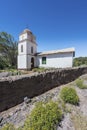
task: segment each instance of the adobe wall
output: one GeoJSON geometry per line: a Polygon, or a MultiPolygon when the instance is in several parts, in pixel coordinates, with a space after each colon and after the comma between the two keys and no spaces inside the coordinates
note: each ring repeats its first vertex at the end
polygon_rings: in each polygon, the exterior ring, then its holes
{"type": "Polygon", "coordinates": [[[77,68],[61,69],[56,69],[54,70],[41,73],[36,73],[30,76],[31,75],[16,76],[5,78],[0,79],[0,112],[16,105],[24,101],[24,97],[28,96],[27,97],[31,98],[35,96],[39,95],[55,87],[60,85],[65,84],[74,80],[83,74],[87,73],[87,67],[83,67],[81,68],[77,68]]]}

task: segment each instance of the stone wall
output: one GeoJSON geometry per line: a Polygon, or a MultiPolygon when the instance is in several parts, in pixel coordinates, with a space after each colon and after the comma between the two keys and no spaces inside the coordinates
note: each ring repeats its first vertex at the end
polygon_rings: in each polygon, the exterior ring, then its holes
{"type": "Polygon", "coordinates": [[[3,78],[0,79],[0,111],[2,111],[12,107],[24,101],[24,98],[27,97],[31,98],[35,96],[39,95],[55,87],[60,85],[65,84],[74,80],[83,74],[87,73],[87,67],[80,67],[82,68],[77,68],[61,69],[57,69],[49,71],[48,71],[41,73],[35,73],[31,75],[16,76],[3,78]]]}

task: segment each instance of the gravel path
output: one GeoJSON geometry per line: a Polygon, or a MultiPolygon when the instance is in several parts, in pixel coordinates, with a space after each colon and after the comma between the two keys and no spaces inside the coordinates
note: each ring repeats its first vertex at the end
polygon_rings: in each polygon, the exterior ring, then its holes
{"type": "Polygon", "coordinates": [[[86,115],[87,117],[87,89],[82,89],[76,88],[78,95],[80,98],[80,105],[79,109],[85,117],[86,115]]]}

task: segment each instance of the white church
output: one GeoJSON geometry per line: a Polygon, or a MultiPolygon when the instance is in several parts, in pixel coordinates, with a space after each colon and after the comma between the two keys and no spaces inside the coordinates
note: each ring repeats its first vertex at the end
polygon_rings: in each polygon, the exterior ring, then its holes
{"type": "Polygon", "coordinates": [[[75,49],[73,48],[69,48],[60,50],[48,51],[38,53],[37,51],[37,47],[36,38],[30,30],[26,29],[19,35],[18,50],[18,69],[27,70],[29,70],[35,67],[53,68],[63,68],[72,67],[73,65],[73,58],[75,54],[75,49]]]}

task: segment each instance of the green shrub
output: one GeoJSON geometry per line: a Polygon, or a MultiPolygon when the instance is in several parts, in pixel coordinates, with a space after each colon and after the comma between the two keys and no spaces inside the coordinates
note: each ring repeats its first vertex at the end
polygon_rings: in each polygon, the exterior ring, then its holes
{"type": "Polygon", "coordinates": [[[80,78],[76,80],[76,83],[77,87],[81,88],[82,89],[86,89],[87,87],[87,85],[85,85],[83,79],[80,79],[80,78]]]}
{"type": "Polygon", "coordinates": [[[24,130],[22,129],[24,128],[20,127],[15,130],[24,130]]]}
{"type": "Polygon", "coordinates": [[[11,124],[7,124],[2,128],[0,130],[16,130],[14,126],[11,124]]]}
{"type": "Polygon", "coordinates": [[[42,68],[35,68],[31,70],[34,72],[38,72],[38,73],[46,71],[46,69],[41,67],[42,68]]]}
{"type": "Polygon", "coordinates": [[[70,87],[64,87],[61,91],[60,95],[64,102],[74,104],[74,105],[78,104],[79,100],[79,98],[77,94],[75,89],[70,87]]]}
{"type": "Polygon", "coordinates": [[[7,59],[3,56],[0,56],[0,70],[4,69],[9,67],[9,63],[7,59]]]}
{"type": "Polygon", "coordinates": [[[25,130],[56,130],[56,126],[60,121],[62,117],[62,112],[60,108],[58,107],[58,103],[55,103],[51,101],[52,102],[46,103],[40,103],[36,105],[36,106],[32,111],[30,115],[25,122],[24,129],[25,130]]]}
{"type": "Polygon", "coordinates": [[[74,58],[73,65],[74,66],[86,66],[87,64],[87,57],[77,57],[79,58],[74,58]]]}

